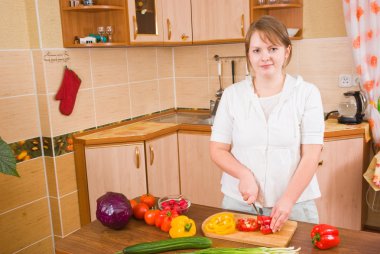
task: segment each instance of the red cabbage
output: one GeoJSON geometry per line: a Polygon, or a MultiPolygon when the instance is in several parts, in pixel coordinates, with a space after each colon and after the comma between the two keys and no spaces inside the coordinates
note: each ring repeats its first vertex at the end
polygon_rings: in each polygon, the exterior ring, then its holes
{"type": "Polygon", "coordinates": [[[97,205],[96,216],[99,221],[105,226],[109,227],[113,229],[122,229],[126,225],[133,214],[133,211],[129,200],[122,193],[108,192],[97,199],[97,205]]]}

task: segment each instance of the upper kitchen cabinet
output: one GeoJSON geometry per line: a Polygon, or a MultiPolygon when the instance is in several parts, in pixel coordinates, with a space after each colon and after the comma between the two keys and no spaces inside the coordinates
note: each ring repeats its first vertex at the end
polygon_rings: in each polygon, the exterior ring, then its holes
{"type": "Polygon", "coordinates": [[[127,11],[126,0],[97,0],[94,5],[85,5],[71,6],[71,0],[60,0],[60,4],[61,20],[63,40],[64,47],[109,47],[127,45],[128,41],[127,11]],[[82,44],[79,43],[78,39],[89,36],[90,34],[102,36],[106,40],[102,42],[82,44]],[[111,29],[107,29],[107,27],[111,27],[111,29]],[[101,27],[104,29],[97,29],[101,27]]]}
{"type": "Polygon", "coordinates": [[[302,39],[303,21],[303,0],[267,0],[265,1],[251,0],[251,6],[250,11],[251,22],[255,21],[259,18],[264,15],[269,15],[273,16],[277,18],[285,24],[287,28],[296,28],[300,30],[290,39],[302,39]]]}
{"type": "Polygon", "coordinates": [[[192,44],[191,13],[191,9],[190,0],[128,0],[129,26],[130,45],[167,45],[188,44],[192,44]]]}
{"type": "Polygon", "coordinates": [[[193,36],[193,43],[196,44],[214,43],[235,42],[243,42],[249,25],[249,0],[192,0],[192,14],[193,36]]]}

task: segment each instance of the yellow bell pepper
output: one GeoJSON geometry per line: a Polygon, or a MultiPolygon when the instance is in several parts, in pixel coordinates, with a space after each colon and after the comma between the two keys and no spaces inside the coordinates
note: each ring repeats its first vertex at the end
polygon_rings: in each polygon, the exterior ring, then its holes
{"type": "Polygon", "coordinates": [[[196,226],[194,220],[191,219],[184,215],[182,215],[175,217],[171,222],[171,227],[169,231],[169,234],[171,238],[187,237],[194,236],[196,233],[196,226]]]}
{"type": "Polygon", "coordinates": [[[236,227],[234,215],[231,213],[226,212],[222,212],[214,215],[207,221],[204,228],[206,232],[209,232],[222,235],[230,234],[235,232],[235,227],[236,227]]]}

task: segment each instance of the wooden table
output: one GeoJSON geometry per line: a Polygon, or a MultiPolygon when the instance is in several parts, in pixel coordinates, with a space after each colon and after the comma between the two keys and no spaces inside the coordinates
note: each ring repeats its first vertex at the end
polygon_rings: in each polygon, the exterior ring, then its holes
{"type": "MultiPolygon", "coordinates": [[[[111,254],[122,249],[127,246],[146,241],[150,241],[161,240],[170,238],[168,233],[163,232],[153,226],[149,226],[142,221],[138,221],[132,218],[124,229],[117,231],[103,226],[99,221],[95,221],[89,224],[72,234],[56,243],[56,254],[111,254]]],[[[310,234],[313,224],[299,222],[297,229],[289,245],[297,248],[301,246],[301,253],[343,253],[358,254],[371,253],[376,254],[380,253],[380,234],[368,232],[340,229],[341,243],[338,247],[325,251],[318,250],[312,246],[310,234]]],[[[202,236],[201,227],[202,222],[209,216],[215,213],[223,211],[222,209],[214,208],[193,204],[192,205],[187,215],[196,221],[197,227],[197,235],[202,236]]],[[[215,239],[212,239],[213,243],[213,247],[256,247],[253,245],[245,244],[215,239]]],[[[185,250],[181,252],[190,252],[190,250],[185,250]]]]}

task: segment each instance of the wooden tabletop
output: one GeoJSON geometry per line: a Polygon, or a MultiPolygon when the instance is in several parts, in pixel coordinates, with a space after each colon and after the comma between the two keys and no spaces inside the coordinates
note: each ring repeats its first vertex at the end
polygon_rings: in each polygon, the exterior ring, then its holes
{"type": "MultiPolygon", "coordinates": [[[[76,253],[81,254],[111,254],[123,249],[124,247],[138,243],[149,241],[163,240],[170,238],[168,233],[163,232],[153,226],[149,226],[142,221],[138,221],[132,218],[124,229],[116,231],[103,226],[99,221],[95,221],[63,239],[56,242],[56,254],[72,254],[76,253]]],[[[310,232],[313,226],[313,224],[299,222],[297,229],[289,245],[297,248],[301,246],[301,253],[316,253],[333,254],[337,253],[364,254],[376,254],[380,253],[380,234],[368,232],[344,229],[340,229],[341,241],[339,246],[325,251],[319,250],[313,247],[310,237],[310,232]]],[[[202,236],[201,227],[202,222],[209,216],[215,213],[223,211],[222,209],[214,208],[193,204],[187,214],[190,218],[194,219],[197,225],[197,235],[202,236]]],[[[214,247],[257,247],[252,245],[211,238],[214,247]]],[[[181,252],[190,252],[190,250],[185,250],[181,252]]]]}

